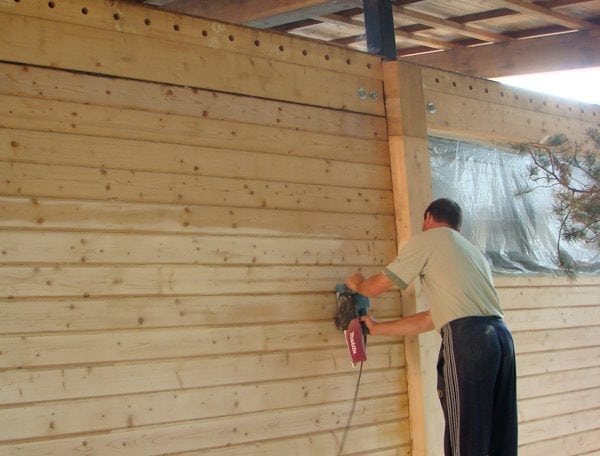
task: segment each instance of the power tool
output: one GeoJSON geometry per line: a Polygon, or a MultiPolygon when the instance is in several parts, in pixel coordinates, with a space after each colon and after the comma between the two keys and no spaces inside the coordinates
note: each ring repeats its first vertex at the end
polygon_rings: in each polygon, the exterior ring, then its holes
{"type": "Polygon", "coordinates": [[[370,303],[368,298],[350,289],[344,284],[339,284],[335,287],[337,307],[334,317],[334,321],[337,328],[344,331],[346,341],[353,368],[359,362],[366,362],[366,337],[368,333],[368,329],[365,323],[360,320],[360,316],[366,316],[370,303]]]}

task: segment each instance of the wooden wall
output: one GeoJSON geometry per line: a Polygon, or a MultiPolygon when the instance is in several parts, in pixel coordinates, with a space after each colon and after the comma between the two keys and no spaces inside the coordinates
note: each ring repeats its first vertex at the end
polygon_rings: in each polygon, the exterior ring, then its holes
{"type": "MultiPolygon", "coordinates": [[[[395,255],[396,239],[380,61],[372,56],[259,31],[170,14],[119,2],[64,0],[0,1],[0,355],[0,454],[143,454],[264,455],[299,454],[335,454],[350,412],[358,370],[351,368],[342,335],[333,325],[334,286],[356,269],[374,273],[395,255]]],[[[385,339],[370,343],[358,401],[347,444],[354,451],[384,456],[410,454],[403,340],[385,339]]],[[[400,315],[398,292],[374,302],[379,317],[400,315]]]]}
{"type": "MultiPolygon", "coordinates": [[[[496,282],[506,313],[506,319],[514,334],[517,351],[520,434],[520,456],[558,455],[564,456],[599,454],[600,447],[600,277],[580,275],[574,282],[558,276],[496,276],[496,282]]],[[[504,145],[511,142],[540,141],[548,135],[564,133],[571,139],[584,143],[586,129],[600,127],[600,107],[556,98],[515,89],[493,82],[423,67],[424,100],[435,105],[435,113],[426,115],[429,134],[504,145]]],[[[442,442],[434,442],[439,433],[429,435],[431,455],[437,455],[436,450],[442,442]]],[[[428,420],[440,422],[440,417],[431,412],[428,420]]],[[[429,357],[430,363],[435,361],[432,354],[423,351],[423,358],[429,357]]]]}
{"type": "Polygon", "coordinates": [[[520,455],[531,456],[548,454],[575,455],[597,454],[600,449],[600,280],[596,277],[580,277],[576,282],[549,277],[528,278],[524,277],[515,278],[501,277],[496,280],[506,313],[506,319],[513,332],[517,349],[518,389],[520,432],[520,455]]]}
{"type": "MultiPolygon", "coordinates": [[[[349,50],[116,2],[69,0],[0,0],[0,392],[0,454],[186,454],[227,455],[334,454],[347,420],[358,372],[350,367],[342,337],[332,326],[333,287],[352,271],[376,272],[390,259],[414,222],[420,195],[398,193],[409,178],[418,181],[419,192],[427,190],[423,134],[497,142],[536,139],[559,130],[578,138],[586,126],[598,126],[599,109],[507,89],[495,83],[426,68],[388,73],[384,107],[383,74],[379,59],[349,50]],[[432,101],[437,110],[414,125],[409,111],[432,101]],[[390,156],[414,164],[391,176],[390,156]],[[416,75],[423,80],[422,91],[414,92],[416,75]],[[395,119],[410,122],[397,131],[395,119]]],[[[548,277],[498,277],[498,283],[518,347],[522,455],[575,454],[598,452],[600,279],[586,276],[574,282],[548,277]]],[[[347,445],[363,455],[439,454],[439,410],[434,388],[429,388],[437,354],[434,339],[384,339],[370,340],[368,360],[347,445]]],[[[375,314],[383,318],[400,316],[398,292],[374,301],[375,314]]],[[[418,309],[419,298],[404,300],[418,309]]]]}

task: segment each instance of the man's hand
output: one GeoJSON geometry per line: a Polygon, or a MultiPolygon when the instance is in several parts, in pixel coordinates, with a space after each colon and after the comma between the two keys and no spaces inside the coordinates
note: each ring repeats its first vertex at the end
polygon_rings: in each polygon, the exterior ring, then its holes
{"type": "Polygon", "coordinates": [[[358,288],[361,283],[365,280],[365,278],[362,273],[358,272],[350,276],[346,281],[346,286],[352,290],[358,292],[358,288]]]}
{"type": "Polygon", "coordinates": [[[377,331],[376,327],[380,324],[372,317],[368,316],[363,316],[359,319],[363,322],[364,322],[368,329],[370,335],[377,335],[377,331]]]}

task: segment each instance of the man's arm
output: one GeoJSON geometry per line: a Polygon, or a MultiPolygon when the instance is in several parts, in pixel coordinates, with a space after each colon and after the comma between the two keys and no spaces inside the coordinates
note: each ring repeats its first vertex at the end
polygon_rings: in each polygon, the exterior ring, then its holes
{"type": "Polygon", "coordinates": [[[355,273],[347,279],[346,284],[349,288],[364,296],[371,297],[377,296],[390,289],[394,285],[391,279],[383,273],[376,274],[366,279],[364,277],[361,273],[355,273]]]}
{"type": "Polygon", "coordinates": [[[400,319],[384,322],[379,322],[368,316],[360,318],[367,326],[371,335],[407,336],[412,336],[435,329],[433,323],[429,310],[400,319]]]}

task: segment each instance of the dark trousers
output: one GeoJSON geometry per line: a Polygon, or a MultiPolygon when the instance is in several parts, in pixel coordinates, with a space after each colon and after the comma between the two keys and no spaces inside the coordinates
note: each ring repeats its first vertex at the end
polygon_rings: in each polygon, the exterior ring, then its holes
{"type": "Polygon", "coordinates": [[[444,326],[441,331],[442,339],[438,364],[438,391],[445,418],[445,456],[516,456],[518,442],[517,435],[518,423],[517,414],[515,353],[511,334],[501,318],[495,317],[467,317],[452,321],[444,326]]]}

